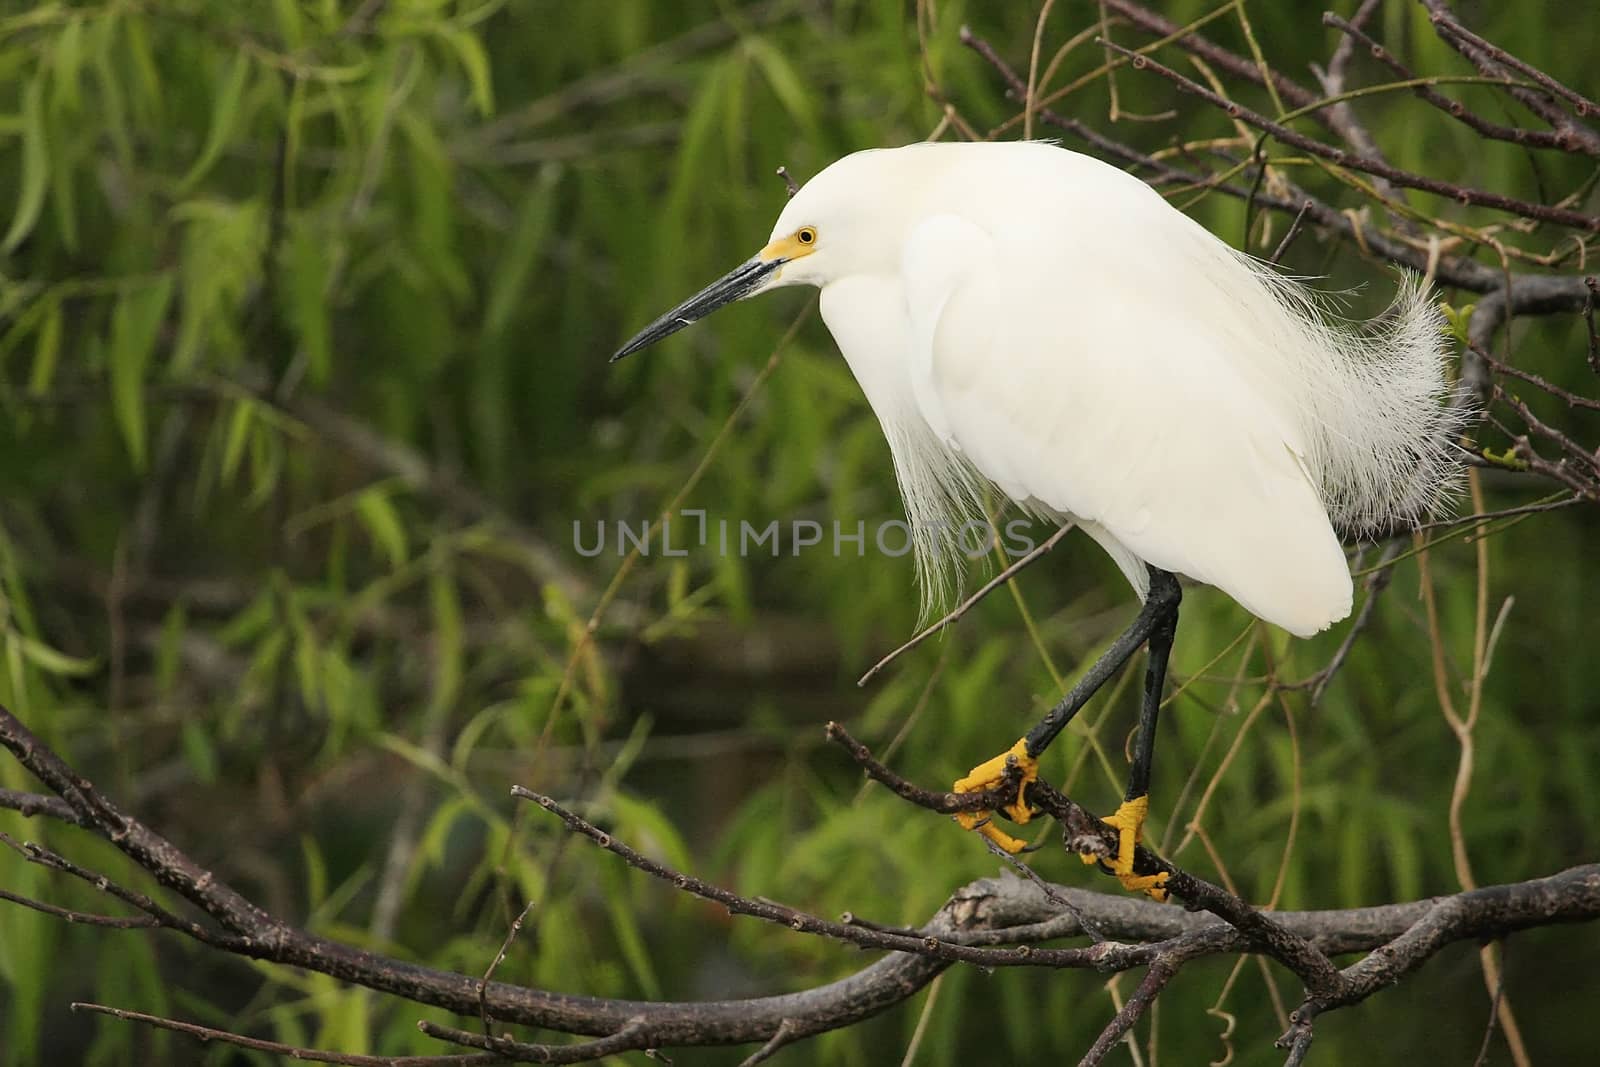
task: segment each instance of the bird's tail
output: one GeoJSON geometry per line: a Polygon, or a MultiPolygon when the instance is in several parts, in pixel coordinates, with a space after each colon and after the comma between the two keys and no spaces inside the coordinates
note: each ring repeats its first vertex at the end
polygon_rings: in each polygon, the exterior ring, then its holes
{"type": "Polygon", "coordinates": [[[1369,535],[1416,523],[1449,507],[1463,474],[1462,453],[1457,443],[1471,407],[1454,397],[1448,370],[1448,338],[1444,316],[1424,279],[1407,271],[1389,310],[1367,325],[1334,319],[1309,290],[1263,266],[1258,267],[1278,301],[1310,328],[1307,340],[1322,352],[1304,360],[1309,396],[1308,424],[1313,427],[1310,462],[1331,520],[1340,533],[1353,536],[1369,535]]]}

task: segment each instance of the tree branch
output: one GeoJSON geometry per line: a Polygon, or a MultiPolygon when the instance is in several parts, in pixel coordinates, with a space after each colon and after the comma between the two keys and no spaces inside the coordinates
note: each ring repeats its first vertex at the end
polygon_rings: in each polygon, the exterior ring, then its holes
{"type": "MultiPolygon", "coordinates": [[[[1113,971],[1215,953],[1267,951],[1295,958],[1282,941],[1302,944],[1322,957],[1372,950],[1394,941],[1388,956],[1344,970],[1335,985],[1320,982],[1305,1003],[1310,1013],[1330,1010],[1370,995],[1391,974],[1403,976],[1452,940],[1500,936],[1526,927],[1600,918],[1600,865],[1574,869],[1549,878],[1405,904],[1312,912],[1258,913],[1267,929],[1254,929],[1248,916],[1233,915],[1227,922],[1143,900],[1062,886],[1043,888],[1013,876],[980,880],[958,890],[930,920],[914,932],[814,919],[830,935],[867,947],[905,946],[844,979],[795,993],[738,1000],[694,1002],[647,1002],[568,995],[445,972],[372,953],[308,933],[260,910],[138,820],[121,812],[4,709],[0,707],[0,744],[67,803],[70,814],[52,805],[25,804],[33,816],[88,822],[92,831],[116,843],[142,870],[241,934],[213,943],[216,950],[302,968],[472,1018],[478,1018],[481,997],[495,1019],[612,1040],[591,1044],[606,1050],[768,1043],[785,1030],[785,1041],[851,1025],[904,1001],[967,952],[1008,944],[970,957],[986,965],[1069,966],[1113,971]],[[1033,948],[1038,941],[1081,936],[1088,921],[1114,941],[1079,949],[1033,948]]],[[[1103,824],[1051,790],[1038,798],[1109,848],[1103,824]]],[[[1172,880],[1174,891],[1212,906],[1201,881],[1179,872],[1172,880]]],[[[773,922],[805,914],[774,904],[773,922]]],[[[594,840],[605,833],[585,823],[572,829],[594,840]]],[[[483,1051],[506,1055],[513,1046],[485,1046],[483,1051]]],[[[663,877],[686,877],[662,867],[663,877]]],[[[1140,863],[1165,862],[1145,854],[1140,863]]]]}
{"type": "MultiPolygon", "coordinates": [[[[1360,227],[1350,215],[1297,188],[1286,199],[1255,191],[1247,186],[1216,181],[1214,177],[1176,167],[1046,107],[1038,107],[1035,114],[1047,124],[1081,138],[1092,147],[1126,163],[1149,171],[1152,184],[1176,183],[1213,189],[1220,193],[1299,218],[1302,214],[1320,226],[1350,241],[1366,253],[1411,270],[1432,273],[1443,284],[1478,293],[1508,292],[1505,315],[1544,314],[1581,309],[1590,294],[1582,275],[1510,274],[1467,258],[1452,256],[1431,257],[1427,250],[1384,233],[1360,227]]],[[[1007,96],[1019,101],[1026,85],[990,44],[963,26],[960,40],[980,55],[1007,83],[1007,96]]],[[[1489,332],[1503,320],[1504,315],[1481,320],[1494,323],[1489,332]]],[[[1122,6],[1122,0],[1107,0],[1108,6],[1122,6]]],[[[1237,63],[1247,63],[1242,57],[1233,57],[1237,63]]]]}
{"type": "Polygon", "coordinates": [[[1600,217],[1559,207],[1524,200],[1437,179],[1403,170],[1379,159],[1323,144],[1234,101],[1229,100],[1146,55],[1141,55],[1112,42],[1105,42],[1106,47],[1127,57],[1134,70],[1149,70],[1168,80],[1181,92],[1193,95],[1222,110],[1230,117],[1246,123],[1281,141],[1332,163],[1384,178],[1397,185],[1435,194],[1465,205],[1481,206],[1586,232],[1600,232],[1600,217]]]}
{"type": "MultiPolygon", "coordinates": [[[[1462,103],[1447,97],[1425,84],[1417,84],[1411,90],[1416,96],[1485,137],[1533,148],[1540,148],[1600,155],[1600,142],[1589,142],[1564,131],[1560,133],[1509,126],[1494,122],[1470,110],[1462,103]]],[[[1333,12],[1323,14],[1323,24],[1336,28],[1346,35],[1346,43],[1354,41],[1364,45],[1373,59],[1387,67],[1398,79],[1405,81],[1419,80],[1417,74],[1361,29],[1333,12]]]]}
{"type": "Polygon", "coordinates": [[[75,1002],[70,1005],[72,1011],[103,1015],[186,1035],[205,1043],[218,1042],[288,1058],[293,1060],[333,1064],[342,1067],[464,1067],[505,1062],[506,1056],[499,1054],[453,1054],[433,1056],[382,1056],[344,1053],[295,1046],[145,1013],[85,1002],[75,1002]]]}

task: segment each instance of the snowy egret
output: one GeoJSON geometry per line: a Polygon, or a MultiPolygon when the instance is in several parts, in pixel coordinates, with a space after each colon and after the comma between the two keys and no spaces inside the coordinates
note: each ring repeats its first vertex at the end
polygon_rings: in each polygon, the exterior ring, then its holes
{"type": "MultiPolygon", "coordinates": [[[[953,548],[940,534],[977,515],[983,490],[990,485],[1032,514],[1074,521],[1111,555],[1144,603],[1136,619],[1032,732],[955,784],[958,792],[993,788],[1014,758],[1023,772],[1023,790],[1002,812],[1020,824],[1032,815],[1025,796],[1040,754],[1098,687],[1146,643],[1150,656],[1125,802],[1107,821],[1119,829],[1119,852],[1108,868],[1129,889],[1164,899],[1163,876],[1138,877],[1131,866],[1146,814],[1156,720],[1181,597],[1177,574],[1220,588],[1253,614],[1301,637],[1317,633],[1350,614],[1353,586],[1337,531],[1354,535],[1422,517],[1447,492],[1456,473],[1441,316],[1421,282],[1408,277],[1383,321],[1364,327],[1332,319],[1302,285],[1226,245],[1131,174],[1047,142],[925,144],[856,153],[831,164],[791,197],[762,251],[641,330],[612,360],[637,352],[735,300],[783,285],[819,286],[822,316],[885,431],[914,537],[924,597],[933,596],[948,572],[953,548]]],[[[1012,852],[1023,846],[980,814],[962,820],[1012,852]]]]}

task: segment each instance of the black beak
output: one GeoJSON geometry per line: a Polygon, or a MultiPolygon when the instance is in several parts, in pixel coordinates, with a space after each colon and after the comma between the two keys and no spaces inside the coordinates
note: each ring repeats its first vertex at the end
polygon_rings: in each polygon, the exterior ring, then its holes
{"type": "Polygon", "coordinates": [[[768,260],[754,258],[744,263],[650,323],[613,355],[610,362],[614,362],[643,349],[697,321],[725,305],[752,294],[762,288],[773,273],[788,260],[780,257],[768,260]]]}

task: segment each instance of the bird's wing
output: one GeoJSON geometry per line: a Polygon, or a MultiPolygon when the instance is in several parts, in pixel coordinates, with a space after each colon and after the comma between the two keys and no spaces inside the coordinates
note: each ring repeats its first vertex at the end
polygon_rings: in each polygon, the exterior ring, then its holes
{"type": "Polygon", "coordinates": [[[911,377],[918,404],[931,427],[1014,499],[1035,500],[1096,525],[1129,552],[1154,565],[1217,586],[1258,616],[1305,636],[1348,615],[1352,596],[1348,567],[1304,462],[1305,447],[1293,416],[1229,357],[1227,331],[1208,321],[1206,285],[1185,286],[1187,264],[1170,249],[1142,245],[1127,220],[1089,219],[1067,230],[1046,225],[995,233],[951,214],[920,223],[904,247],[901,265],[913,338],[911,377]]]}

